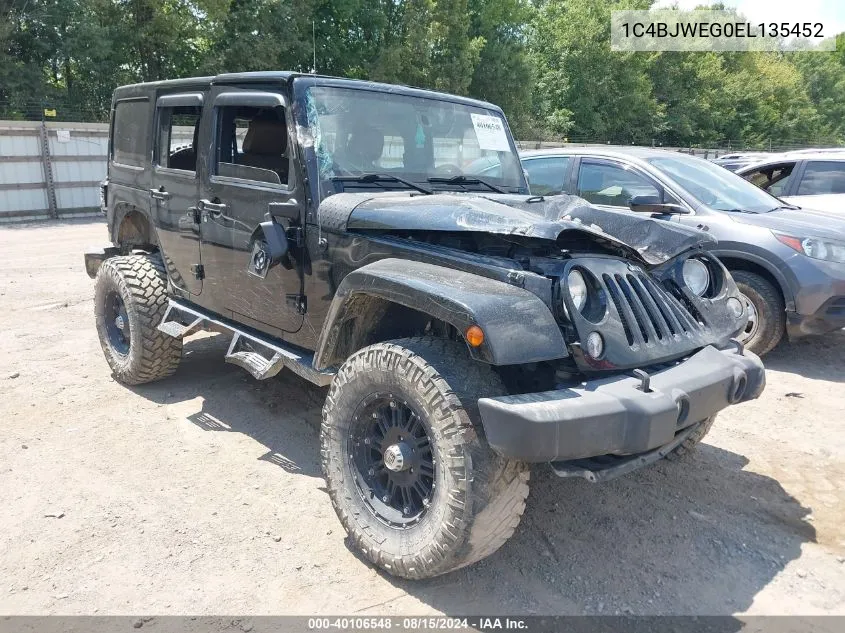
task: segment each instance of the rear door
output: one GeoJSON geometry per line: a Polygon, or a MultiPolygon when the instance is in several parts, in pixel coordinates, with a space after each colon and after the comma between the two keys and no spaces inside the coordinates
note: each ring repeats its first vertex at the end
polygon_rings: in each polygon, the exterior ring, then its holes
{"type": "Polygon", "coordinates": [[[199,222],[196,206],[199,195],[199,181],[197,175],[197,146],[204,94],[198,92],[161,96],[156,105],[153,163],[153,186],[150,191],[152,212],[155,216],[163,259],[172,283],[178,288],[192,295],[200,295],[203,286],[200,245],[199,222]]]}
{"type": "MultiPolygon", "coordinates": [[[[204,301],[220,312],[230,311],[236,320],[276,336],[284,332],[297,332],[303,323],[305,304],[302,295],[302,267],[278,265],[269,270],[263,279],[248,272],[254,243],[261,235],[259,224],[264,221],[272,203],[296,202],[288,129],[292,129],[286,97],[279,92],[219,86],[213,89],[210,98],[213,109],[210,114],[211,150],[201,186],[198,205],[201,218],[202,256],[205,279],[204,301]]],[[[291,244],[291,255],[296,257],[296,246],[291,244]]]]}
{"type": "Polygon", "coordinates": [[[528,175],[530,191],[532,195],[552,195],[561,193],[565,191],[569,168],[572,162],[571,156],[543,156],[539,157],[530,157],[523,159],[522,164],[524,169],[528,175]]]}
{"type": "Polygon", "coordinates": [[[823,160],[808,160],[799,176],[799,180],[795,191],[790,193],[796,196],[837,195],[845,194],[845,161],[823,160]]]}

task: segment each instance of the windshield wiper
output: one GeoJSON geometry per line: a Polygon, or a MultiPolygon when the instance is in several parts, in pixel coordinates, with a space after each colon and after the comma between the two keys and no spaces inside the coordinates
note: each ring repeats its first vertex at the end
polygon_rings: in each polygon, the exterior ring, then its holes
{"type": "Polygon", "coordinates": [[[475,177],[469,178],[463,175],[459,175],[449,178],[432,177],[427,179],[429,183],[452,184],[457,184],[461,185],[470,184],[480,184],[497,193],[506,193],[504,190],[482,179],[475,177]]]}
{"type": "Polygon", "coordinates": [[[399,183],[429,196],[434,192],[430,189],[414,182],[393,175],[372,173],[359,176],[339,177],[332,178],[332,181],[343,182],[354,182],[366,184],[377,184],[381,182],[394,182],[399,183]]]}

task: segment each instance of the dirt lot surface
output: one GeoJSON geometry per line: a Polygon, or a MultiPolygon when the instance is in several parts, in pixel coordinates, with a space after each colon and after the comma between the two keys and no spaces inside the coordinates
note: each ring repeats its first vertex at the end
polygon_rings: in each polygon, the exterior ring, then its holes
{"type": "Polygon", "coordinates": [[[129,389],[113,381],[94,332],[91,281],[83,272],[83,248],[106,242],[105,225],[93,221],[0,228],[0,530],[0,613],[7,614],[349,614],[498,613],[845,614],[845,332],[810,341],[784,345],[766,358],[769,386],[761,399],[724,412],[696,456],[682,463],[665,463],[604,485],[555,478],[545,466],[534,469],[529,505],[517,534],[496,555],[468,569],[426,582],[404,582],[376,572],[350,552],[326,494],[318,463],[318,407],[313,389],[292,375],[261,383],[223,361],[226,340],[205,334],[187,341],[182,366],[174,377],[152,385],[129,389]]]}

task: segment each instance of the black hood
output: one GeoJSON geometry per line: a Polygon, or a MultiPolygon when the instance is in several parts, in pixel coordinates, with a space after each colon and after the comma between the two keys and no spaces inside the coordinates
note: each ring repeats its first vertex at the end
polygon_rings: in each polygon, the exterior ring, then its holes
{"type": "Polygon", "coordinates": [[[429,195],[344,193],[325,198],[320,209],[321,215],[335,220],[348,208],[346,230],[475,232],[519,236],[555,241],[562,248],[570,250],[586,250],[585,241],[613,246],[650,265],[660,264],[690,249],[715,243],[715,239],[706,233],[674,223],[628,212],[606,210],[591,206],[582,198],[566,195],[559,195],[542,198],[517,195],[450,193],[429,195]]]}

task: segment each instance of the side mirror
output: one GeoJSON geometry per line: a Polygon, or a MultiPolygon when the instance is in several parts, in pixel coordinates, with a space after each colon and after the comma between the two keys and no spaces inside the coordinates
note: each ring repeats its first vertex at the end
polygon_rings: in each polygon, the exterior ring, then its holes
{"type": "Polygon", "coordinates": [[[663,203],[658,196],[640,195],[631,197],[629,203],[629,207],[632,211],[637,212],[659,214],[685,214],[689,213],[685,208],[680,205],[673,203],[663,203]]]}
{"type": "Polygon", "coordinates": [[[272,266],[279,263],[288,252],[289,245],[285,229],[268,213],[269,219],[259,225],[261,232],[254,241],[247,270],[251,274],[264,279],[272,266]]]}

